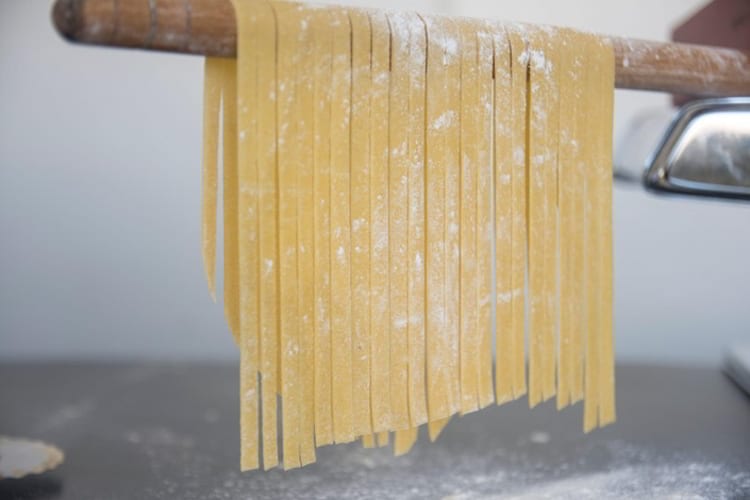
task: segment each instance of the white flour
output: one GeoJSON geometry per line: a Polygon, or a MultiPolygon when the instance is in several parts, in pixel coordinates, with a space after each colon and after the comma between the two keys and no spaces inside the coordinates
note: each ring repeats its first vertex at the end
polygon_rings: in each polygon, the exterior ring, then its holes
{"type": "Polygon", "coordinates": [[[283,496],[287,498],[442,498],[446,500],[560,499],[565,500],[686,499],[725,499],[746,498],[750,493],[750,471],[734,470],[723,464],[697,461],[678,457],[666,459],[647,450],[617,441],[597,445],[571,461],[560,460],[555,466],[542,457],[548,453],[552,440],[548,433],[534,432],[518,438],[519,444],[526,443],[521,450],[496,449],[490,456],[467,453],[455,453],[434,444],[422,443],[410,454],[394,459],[390,449],[363,449],[357,444],[320,450],[319,462],[308,468],[285,473],[277,470],[244,474],[231,470],[217,478],[216,487],[204,498],[224,500],[283,496]],[[607,456],[600,465],[598,455],[603,453],[607,456]]]}
{"type": "Polygon", "coordinates": [[[685,463],[648,466],[627,466],[610,471],[577,476],[541,483],[535,486],[526,487],[512,493],[495,495],[476,494],[469,491],[446,497],[451,500],[480,499],[487,500],[493,499],[538,500],[548,499],[563,500],[597,500],[602,499],[619,500],[642,499],[681,499],[679,500],[734,498],[744,490],[750,489],[750,477],[746,474],[729,475],[722,467],[715,464],[685,463]],[[743,482],[744,486],[731,493],[724,490],[728,479],[743,482]]]}

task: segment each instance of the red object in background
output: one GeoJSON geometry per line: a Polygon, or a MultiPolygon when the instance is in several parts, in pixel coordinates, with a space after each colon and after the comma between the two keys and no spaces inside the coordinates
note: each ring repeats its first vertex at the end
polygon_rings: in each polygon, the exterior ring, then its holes
{"type": "Polygon", "coordinates": [[[684,22],[673,29],[671,37],[674,41],[743,49],[750,50],[750,0],[714,0],[684,22]]]}
{"type": "MultiPolygon", "coordinates": [[[[750,51],[750,0],[714,0],[672,30],[672,40],[679,42],[733,48],[750,51]]],[[[683,104],[691,99],[686,96],[674,96],[673,101],[676,105],[683,104]]]]}

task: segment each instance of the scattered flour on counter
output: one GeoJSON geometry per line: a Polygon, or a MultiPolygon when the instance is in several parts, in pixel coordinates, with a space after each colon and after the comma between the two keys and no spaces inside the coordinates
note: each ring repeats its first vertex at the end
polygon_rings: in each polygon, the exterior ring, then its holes
{"type": "Polygon", "coordinates": [[[158,483],[147,488],[145,497],[161,500],[173,499],[178,497],[186,499],[201,498],[200,493],[202,485],[200,478],[207,477],[212,469],[212,457],[196,450],[196,440],[191,436],[166,427],[146,427],[128,431],[121,437],[132,445],[134,451],[139,454],[142,459],[141,463],[146,465],[154,477],[161,478],[158,483]]]}
{"type": "Polygon", "coordinates": [[[55,410],[44,416],[42,420],[35,426],[35,431],[39,433],[45,433],[50,431],[62,429],[72,424],[86,416],[94,409],[94,405],[91,400],[85,399],[74,403],[63,406],[55,410]]]}
{"type": "MultiPolygon", "coordinates": [[[[552,465],[539,458],[539,454],[498,449],[491,456],[449,451],[443,448],[428,445],[416,448],[411,454],[394,458],[389,449],[362,449],[357,443],[342,449],[322,449],[319,463],[289,474],[278,470],[242,474],[237,471],[227,471],[218,477],[215,486],[202,498],[224,500],[275,497],[282,495],[288,498],[387,498],[391,499],[440,498],[447,500],[534,500],[538,499],[587,500],[621,500],[646,498],[692,500],[745,498],[750,489],[750,472],[732,470],[726,465],[657,456],[646,450],[619,441],[587,450],[577,459],[552,465]],[[608,456],[599,466],[601,452],[608,456]]],[[[546,433],[534,432],[525,439],[532,442],[536,434],[537,449],[544,453],[546,443],[538,443],[539,439],[550,439],[546,433]]]]}
{"type": "Polygon", "coordinates": [[[150,428],[138,431],[138,430],[131,431],[126,434],[127,441],[134,444],[142,444],[147,451],[152,451],[155,449],[183,449],[193,447],[195,443],[192,437],[185,435],[180,435],[167,428],[160,427],[150,428]]]}
{"type": "Polygon", "coordinates": [[[496,495],[478,495],[471,492],[455,494],[444,498],[452,500],[479,499],[486,500],[542,500],[546,499],[565,500],[627,500],[641,498],[676,499],[687,500],[733,498],[750,487],[750,475],[744,474],[744,486],[739,487],[737,492],[726,492],[724,488],[728,479],[734,480],[743,479],[736,474],[730,475],[721,467],[715,464],[686,463],[670,465],[658,465],[626,466],[606,472],[594,473],[545,482],[512,493],[496,495]]]}
{"type": "Polygon", "coordinates": [[[550,435],[548,433],[544,432],[537,431],[530,434],[529,439],[532,443],[541,444],[547,443],[550,439],[550,435]]]}
{"type": "Polygon", "coordinates": [[[750,498],[750,472],[741,466],[704,459],[700,455],[659,453],[650,448],[618,440],[569,442],[537,429],[519,435],[517,443],[501,446],[469,432],[448,434],[436,443],[428,443],[424,434],[410,454],[393,458],[391,448],[365,449],[358,443],[316,449],[318,462],[295,471],[274,470],[239,473],[233,452],[230,460],[212,443],[204,443],[176,429],[163,427],[147,427],[130,430],[122,436],[142,458],[141,464],[147,466],[158,482],[147,487],[146,497],[163,500],[179,497],[185,500],[224,500],[266,498],[344,498],[351,499],[386,498],[390,499],[441,498],[448,500],[529,500],[533,499],[618,500],[648,498],[689,500],[750,498]]]}

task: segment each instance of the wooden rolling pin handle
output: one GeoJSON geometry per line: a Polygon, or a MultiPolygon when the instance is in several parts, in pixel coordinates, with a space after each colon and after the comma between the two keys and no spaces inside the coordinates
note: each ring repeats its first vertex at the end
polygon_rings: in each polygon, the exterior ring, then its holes
{"type": "Polygon", "coordinates": [[[610,38],[615,54],[617,88],[658,91],[700,97],[750,96],[750,53],[735,49],[689,44],[646,41],[623,38],[610,38]]]}
{"type": "Polygon", "coordinates": [[[88,44],[134,48],[213,56],[235,57],[236,49],[236,32],[234,10],[229,0],[56,0],[52,12],[53,23],[60,34],[70,41],[88,44]]]}
{"type": "MultiPolygon", "coordinates": [[[[74,42],[225,57],[234,57],[236,53],[236,28],[233,8],[229,0],[57,0],[53,8],[53,22],[62,36],[74,42]]],[[[745,51],[686,44],[653,42],[610,37],[616,57],[616,84],[618,88],[658,91],[695,96],[727,96],[750,95],[750,58],[745,51]]]]}

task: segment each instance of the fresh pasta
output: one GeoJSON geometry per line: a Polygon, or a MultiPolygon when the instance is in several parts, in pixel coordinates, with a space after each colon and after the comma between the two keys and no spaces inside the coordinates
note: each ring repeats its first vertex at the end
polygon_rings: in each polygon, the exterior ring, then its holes
{"type": "Polygon", "coordinates": [[[611,141],[614,64],[612,48],[598,37],[569,30],[476,20],[262,0],[233,0],[238,26],[237,59],[205,59],[202,242],[204,265],[212,297],[216,288],[217,202],[223,201],[224,308],[227,321],[240,349],[241,469],[297,468],[315,461],[315,447],[361,439],[365,448],[387,446],[392,431],[395,455],[410,451],[423,424],[434,441],[452,417],[528,395],[530,407],[556,396],[558,409],[584,399],[584,431],[615,421],[612,307],[611,141]],[[217,193],[220,166],[223,192],[217,193]]]}

